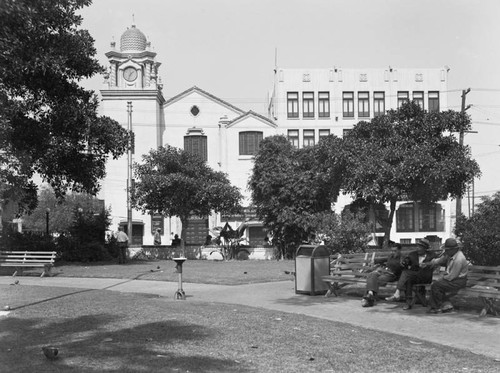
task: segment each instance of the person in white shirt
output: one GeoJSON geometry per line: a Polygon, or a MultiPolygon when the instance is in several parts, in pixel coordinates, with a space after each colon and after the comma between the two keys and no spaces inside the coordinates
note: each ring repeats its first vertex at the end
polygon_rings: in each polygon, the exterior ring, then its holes
{"type": "Polygon", "coordinates": [[[445,250],[446,262],[446,273],[438,280],[434,281],[431,285],[431,292],[429,302],[430,306],[429,313],[434,313],[451,312],[454,308],[448,300],[450,296],[456,294],[458,290],[466,287],[468,270],[468,262],[461,250],[457,242],[454,238],[448,238],[442,248],[445,250]]]}
{"type": "Polygon", "coordinates": [[[128,238],[127,234],[123,231],[123,227],[119,225],[119,230],[116,236],[118,247],[119,252],[118,253],[118,260],[119,264],[125,264],[127,257],[128,238]]]}

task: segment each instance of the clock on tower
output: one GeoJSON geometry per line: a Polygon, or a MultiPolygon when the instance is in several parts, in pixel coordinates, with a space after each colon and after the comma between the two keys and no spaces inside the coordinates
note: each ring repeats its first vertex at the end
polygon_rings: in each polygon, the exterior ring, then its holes
{"type": "Polygon", "coordinates": [[[131,67],[127,67],[123,72],[123,76],[126,81],[130,82],[134,81],[137,77],[137,71],[135,68],[131,67]]]}

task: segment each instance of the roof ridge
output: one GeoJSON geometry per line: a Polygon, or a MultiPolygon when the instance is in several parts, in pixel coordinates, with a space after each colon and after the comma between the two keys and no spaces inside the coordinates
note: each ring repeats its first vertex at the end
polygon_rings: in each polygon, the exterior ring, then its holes
{"type": "Polygon", "coordinates": [[[220,98],[194,85],[195,86],[193,86],[178,94],[165,101],[164,107],[165,106],[178,100],[183,97],[192,92],[197,92],[230,108],[236,111],[241,114],[245,114],[244,110],[243,110],[220,98]]]}

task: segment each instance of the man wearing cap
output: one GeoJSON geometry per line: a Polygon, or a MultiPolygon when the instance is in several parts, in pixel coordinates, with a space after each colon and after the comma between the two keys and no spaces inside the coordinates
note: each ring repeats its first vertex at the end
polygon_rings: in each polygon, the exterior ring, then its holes
{"type": "MultiPolygon", "coordinates": [[[[453,310],[453,306],[449,303],[448,299],[450,295],[455,294],[458,290],[466,287],[468,270],[468,262],[461,250],[457,242],[454,238],[448,238],[442,247],[445,251],[444,256],[446,260],[446,272],[441,279],[435,281],[431,284],[430,305],[429,313],[451,312],[453,310]]],[[[440,261],[437,258],[435,262],[440,261]]]]}
{"type": "Polygon", "coordinates": [[[433,267],[430,262],[437,257],[435,252],[430,251],[430,242],[424,238],[417,242],[417,250],[409,253],[407,257],[405,257],[402,263],[404,269],[398,281],[396,293],[391,297],[386,299],[390,301],[399,301],[400,293],[404,291],[406,298],[406,305],[403,306],[403,310],[410,310],[413,306],[413,291],[412,289],[414,284],[432,283],[433,267]]]}

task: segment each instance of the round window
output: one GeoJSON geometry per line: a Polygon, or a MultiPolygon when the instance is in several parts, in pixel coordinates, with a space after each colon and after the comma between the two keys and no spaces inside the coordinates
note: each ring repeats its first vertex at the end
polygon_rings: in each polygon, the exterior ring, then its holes
{"type": "Polygon", "coordinates": [[[200,110],[196,105],[192,107],[190,111],[193,116],[197,116],[199,114],[200,110]]]}

